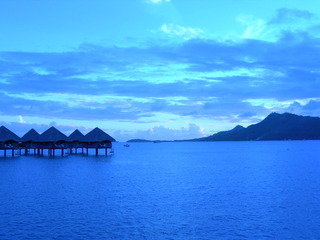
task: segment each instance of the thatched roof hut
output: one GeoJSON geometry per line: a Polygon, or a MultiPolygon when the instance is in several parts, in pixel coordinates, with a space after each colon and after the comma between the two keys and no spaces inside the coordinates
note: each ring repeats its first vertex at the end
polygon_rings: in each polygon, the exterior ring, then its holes
{"type": "Polygon", "coordinates": [[[14,133],[5,127],[3,126],[1,126],[0,129],[0,142],[4,143],[5,142],[20,142],[21,140],[21,138],[19,137],[14,133]]]}
{"type": "Polygon", "coordinates": [[[67,139],[68,142],[81,142],[83,140],[84,136],[77,128],[73,133],[71,133],[69,137],[67,139]]]}
{"type": "Polygon", "coordinates": [[[49,143],[49,142],[53,143],[56,142],[67,141],[67,136],[58,130],[54,127],[50,127],[49,129],[42,133],[36,141],[39,142],[45,142],[49,143]]]}
{"type": "Polygon", "coordinates": [[[32,129],[28,131],[21,139],[22,142],[36,142],[40,135],[36,130],[32,129]]]}
{"type": "Polygon", "coordinates": [[[113,142],[116,140],[102,130],[97,127],[85,135],[82,141],[85,142],[113,142]]]}

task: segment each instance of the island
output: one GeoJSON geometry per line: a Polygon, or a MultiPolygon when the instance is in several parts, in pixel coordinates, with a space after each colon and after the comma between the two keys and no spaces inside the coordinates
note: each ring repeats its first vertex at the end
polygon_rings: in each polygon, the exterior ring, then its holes
{"type": "MultiPolygon", "coordinates": [[[[245,127],[238,125],[232,129],[227,131],[222,131],[209,136],[200,138],[183,140],[175,140],[178,141],[256,141],[279,140],[320,140],[320,117],[303,116],[290,113],[282,113],[282,114],[273,112],[264,119],[258,123],[245,127]]],[[[143,140],[139,139],[139,142],[146,142],[150,140],[143,140]]],[[[134,139],[129,141],[134,142],[134,139]]]]}

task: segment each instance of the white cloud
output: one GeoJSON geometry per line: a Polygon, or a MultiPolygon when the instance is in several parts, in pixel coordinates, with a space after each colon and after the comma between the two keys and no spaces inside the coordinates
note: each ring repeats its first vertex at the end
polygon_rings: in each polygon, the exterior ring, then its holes
{"type": "Polygon", "coordinates": [[[244,30],[239,38],[248,39],[252,39],[268,41],[276,42],[283,34],[283,32],[293,32],[291,33],[306,32],[316,34],[320,31],[318,30],[319,23],[318,18],[312,13],[307,11],[283,8],[278,10],[275,16],[270,20],[266,20],[260,19],[250,15],[238,15],[237,20],[243,27],[244,25],[244,30]]]}
{"type": "Polygon", "coordinates": [[[203,137],[206,136],[204,129],[204,128],[196,124],[191,123],[190,122],[188,127],[183,127],[179,129],[175,129],[167,127],[162,125],[153,127],[147,130],[140,130],[134,133],[129,134],[123,133],[119,131],[114,132],[113,136],[119,141],[124,141],[135,138],[141,139],[152,140],[183,140],[203,137]]]}
{"type": "Polygon", "coordinates": [[[169,2],[172,0],[148,0],[146,1],[152,4],[158,4],[164,2],[169,2]]]}
{"type": "Polygon", "coordinates": [[[272,29],[267,29],[267,22],[261,19],[256,19],[250,16],[245,16],[241,15],[243,16],[239,16],[237,20],[243,25],[245,26],[245,29],[243,33],[242,34],[241,38],[248,39],[259,39],[261,40],[266,38],[272,31],[272,29]]]}
{"type": "Polygon", "coordinates": [[[19,117],[19,123],[26,123],[26,120],[25,122],[23,118],[20,114],[19,117]]]}
{"type": "Polygon", "coordinates": [[[172,36],[181,38],[185,40],[189,40],[194,38],[198,38],[202,36],[204,33],[205,32],[201,29],[197,28],[186,27],[174,24],[163,24],[160,28],[160,30],[164,33],[172,36]]]}

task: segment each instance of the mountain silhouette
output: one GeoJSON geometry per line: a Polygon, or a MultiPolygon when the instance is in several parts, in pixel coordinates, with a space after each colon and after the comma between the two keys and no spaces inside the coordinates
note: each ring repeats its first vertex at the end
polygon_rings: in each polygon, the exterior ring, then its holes
{"type": "Polygon", "coordinates": [[[285,113],[281,114],[277,113],[272,113],[260,122],[256,124],[251,125],[246,128],[239,125],[231,130],[227,131],[219,132],[215,134],[204,138],[193,139],[190,141],[248,141],[271,140],[320,140],[320,117],[301,116],[289,113],[285,113]]]}

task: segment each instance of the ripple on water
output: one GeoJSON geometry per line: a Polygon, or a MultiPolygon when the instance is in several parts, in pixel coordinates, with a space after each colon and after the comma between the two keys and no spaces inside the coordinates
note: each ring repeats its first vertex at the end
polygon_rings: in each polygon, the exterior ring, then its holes
{"type": "Polygon", "coordinates": [[[292,141],[286,142],[182,143],[132,143],[128,149],[119,144],[115,146],[115,155],[111,157],[88,157],[72,156],[54,159],[27,157],[21,157],[12,161],[0,161],[0,240],[23,239],[122,239],[172,240],[253,239],[320,239],[320,208],[319,204],[320,196],[320,158],[319,141],[292,141]]]}

